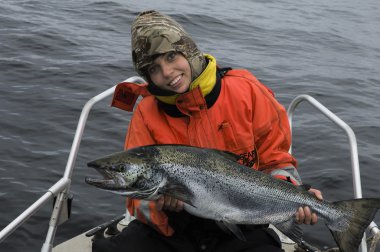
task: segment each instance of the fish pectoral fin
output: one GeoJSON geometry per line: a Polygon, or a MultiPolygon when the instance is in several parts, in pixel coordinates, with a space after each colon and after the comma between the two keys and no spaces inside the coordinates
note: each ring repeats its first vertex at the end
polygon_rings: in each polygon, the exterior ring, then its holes
{"type": "Polygon", "coordinates": [[[162,187],[157,191],[161,194],[167,195],[182,201],[187,204],[195,208],[197,208],[192,204],[191,200],[193,196],[191,192],[186,188],[184,186],[173,184],[168,184],[163,187],[162,187]]]}
{"type": "Polygon", "coordinates": [[[302,238],[303,234],[302,230],[299,225],[295,222],[295,218],[291,218],[283,222],[275,224],[274,226],[284,234],[288,237],[295,242],[299,244],[303,244],[303,242],[302,238]]]}
{"type": "Polygon", "coordinates": [[[227,230],[234,234],[238,239],[242,241],[246,241],[246,239],[243,233],[240,228],[236,225],[235,224],[231,224],[225,221],[216,221],[216,223],[223,231],[227,231],[227,230]]]}

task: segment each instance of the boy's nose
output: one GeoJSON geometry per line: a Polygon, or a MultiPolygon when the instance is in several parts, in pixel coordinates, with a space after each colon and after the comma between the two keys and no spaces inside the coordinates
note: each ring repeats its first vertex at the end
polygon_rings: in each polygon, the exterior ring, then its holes
{"type": "Polygon", "coordinates": [[[161,68],[162,74],[165,77],[170,77],[171,75],[173,70],[171,66],[167,64],[163,64],[161,68]]]}

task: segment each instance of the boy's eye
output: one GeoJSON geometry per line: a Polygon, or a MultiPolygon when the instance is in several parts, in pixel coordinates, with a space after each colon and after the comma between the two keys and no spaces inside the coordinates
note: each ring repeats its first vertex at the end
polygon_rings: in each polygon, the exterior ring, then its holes
{"type": "Polygon", "coordinates": [[[154,66],[151,66],[148,68],[148,72],[149,74],[153,74],[157,72],[157,66],[153,65],[154,66]]]}
{"type": "Polygon", "coordinates": [[[173,51],[172,51],[168,53],[167,56],[167,60],[169,61],[173,61],[175,58],[177,54],[177,52],[173,51]]]}

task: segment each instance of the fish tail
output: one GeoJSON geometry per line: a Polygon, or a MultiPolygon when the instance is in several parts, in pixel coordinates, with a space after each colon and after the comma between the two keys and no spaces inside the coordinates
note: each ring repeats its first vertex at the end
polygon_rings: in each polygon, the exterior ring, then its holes
{"type": "Polygon", "coordinates": [[[380,199],[354,199],[356,200],[351,200],[334,202],[333,205],[344,214],[337,222],[331,221],[327,224],[335,240],[339,247],[342,252],[350,252],[357,251],[362,240],[363,235],[366,229],[372,221],[377,211],[380,207],[380,199]]]}

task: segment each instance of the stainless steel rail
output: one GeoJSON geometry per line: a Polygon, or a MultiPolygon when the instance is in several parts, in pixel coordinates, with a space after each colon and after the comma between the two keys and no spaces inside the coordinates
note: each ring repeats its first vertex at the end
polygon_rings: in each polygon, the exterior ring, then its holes
{"type": "MultiPolygon", "coordinates": [[[[67,198],[71,183],[71,178],[84,129],[89,113],[93,106],[98,102],[113,94],[116,87],[116,85],[97,95],[88,101],[83,108],[80,117],[71,149],[63,177],[44,194],[44,195],[28,208],[0,232],[0,243],[13,232],[51,199],[57,196],[57,197],[50,220],[49,227],[45,241],[41,249],[44,252],[50,252],[52,249],[56,231],[59,224],[59,218],[63,204],[67,198]]],[[[127,79],[126,82],[141,83],[146,82],[140,77],[135,76],[127,79]]]]}
{"type": "Polygon", "coordinates": [[[12,233],[21,225],[28,219],[33,215],[48,201],[58,195],[61,191],[65,190],[70,183],[70,180],[66,178],[61,178],[58,182],[51,187],[48,191],[14,220],[8,225],[0,232],[0,243],[12,233]]]}
{"type": "MultiPolygon", "coordinates": [[[[354,198],[362,198],[362,192],[360,172],[358,154],[356,137],[352,129],[347,124],[314,98],[308,95],[299,95],[292,101],[288,108],[288,115],[291,131],[293,127],[292,123],[294,110],[301,102],[306,101],[313,105],[317,109],[325,116],[345,131],[347,135],[349,140],[351,159],[352,175],[354,191],[354,198]]],[[[380,231],[376,223],[372,222],[367,229],[373,234],[376,234],[380,231]]],[[[364,235],[360,248],[362,252],[367,251],[366,236],[364,235]]],[[[292,150],[292,146],[289,151],[291,154],[292,150]]]]}

